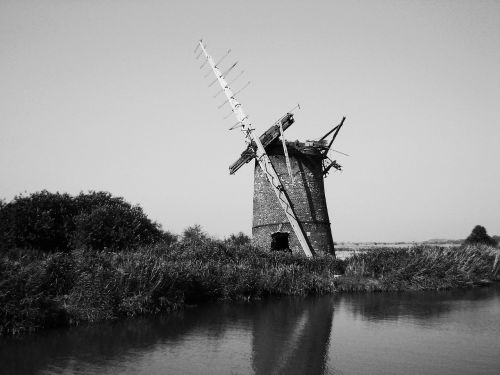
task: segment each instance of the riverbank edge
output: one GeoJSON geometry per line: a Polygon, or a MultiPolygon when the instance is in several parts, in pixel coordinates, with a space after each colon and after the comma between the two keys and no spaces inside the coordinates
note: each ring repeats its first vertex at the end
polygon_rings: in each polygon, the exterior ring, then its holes
{"type": "Polygon", "coordinates": [[[46,254],[17,249],[4,253],[0,261],[0,336],[12,336],[35,332],[43,329],[165,313],[210,301],[248,301],[275,296],[305,296],[357,292],[396,292],[466,288],[488,285],[498,273],[499,249],[479,245],[460,247],[417,246],[410,248],[378,248],[355,254],[344,261],[327,256],[310,259],[297,255],[276,252],[270,253],[245,245],[228,244],[221,241],[206,240],[144,247],[133,250],[116,252],[75,250],[67,253],[46,254]]]}

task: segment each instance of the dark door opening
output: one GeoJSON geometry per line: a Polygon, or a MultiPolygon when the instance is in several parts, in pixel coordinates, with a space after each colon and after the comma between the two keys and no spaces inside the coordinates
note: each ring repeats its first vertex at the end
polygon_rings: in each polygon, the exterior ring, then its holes
{"type": "Polygon", "coordinates": [[[289,246],[289,233],[283,232],[276,232],[272,234],[271,235],[271,250],[274,251],[290,251],[289,246]]]}

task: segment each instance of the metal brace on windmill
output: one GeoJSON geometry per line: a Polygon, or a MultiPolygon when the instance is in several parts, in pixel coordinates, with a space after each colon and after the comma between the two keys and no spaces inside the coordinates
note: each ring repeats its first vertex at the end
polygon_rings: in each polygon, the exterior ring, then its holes
{"type": "Polygon", "coordinates": [[[332,168],[341,171],[341,167],[336,161],[329,158],[328,153],[344,122],[345,118],[336,126],[317,141],[296,142],[286,142],[283,132],[295,122],[290,110],[259,137],[256,133],[236,95],[249,85],[250,81],[234,94],[229,85],[244,73],[238,74],[229,84],[226,80],[227,75],[236,67],[237,61],[222,73],[218,65],[230,54],[231,49],[216,63],[209,54],[204,43],[200,40],[194,52],[198,53],[197,60],[204,54],[205,60],[199,69],[210,66],[216,78],[209,86],[219,82],[221,88],[214,97],[223,92],[227,98],[219,107],[229,103],[232,112],[236,116],[237,122],[230,130],[238,128],[243,132],[247,146],[238,160],[229,167],[230,174],[234,174],[240,167],[255,158],[252,241],[256,246],[273,250],[290,250],[295,253],[302,252],[308,257],[318,254],[334,254],[334,247],[324,189],[324,178],[332,168]],[[332,134],[331,141],[326,139],[332,134]]]}

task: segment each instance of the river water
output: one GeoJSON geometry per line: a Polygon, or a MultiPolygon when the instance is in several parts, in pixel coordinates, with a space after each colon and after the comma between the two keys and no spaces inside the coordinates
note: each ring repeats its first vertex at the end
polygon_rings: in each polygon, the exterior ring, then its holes
{"type": "Polygon", "coordinates": [[[243,304],[220,304],[189,308],[181,312],[165,316],[49,331],[21,338],[0,340],[0,374],[282,374],[482,374],[500,374],[500,284],[491,287],[439,292],[356,294],[315,298],[283,298],[243,304]]]}

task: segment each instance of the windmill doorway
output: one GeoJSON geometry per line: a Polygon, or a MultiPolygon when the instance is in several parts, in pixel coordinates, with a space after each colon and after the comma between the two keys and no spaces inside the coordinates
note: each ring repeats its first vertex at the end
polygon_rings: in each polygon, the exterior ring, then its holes
{"type": "Polygon", "coordinates": [[[290,251],[289,244],[289,233],[285,232],[276,232],[271,234],[271,251],[290,251]]]}

